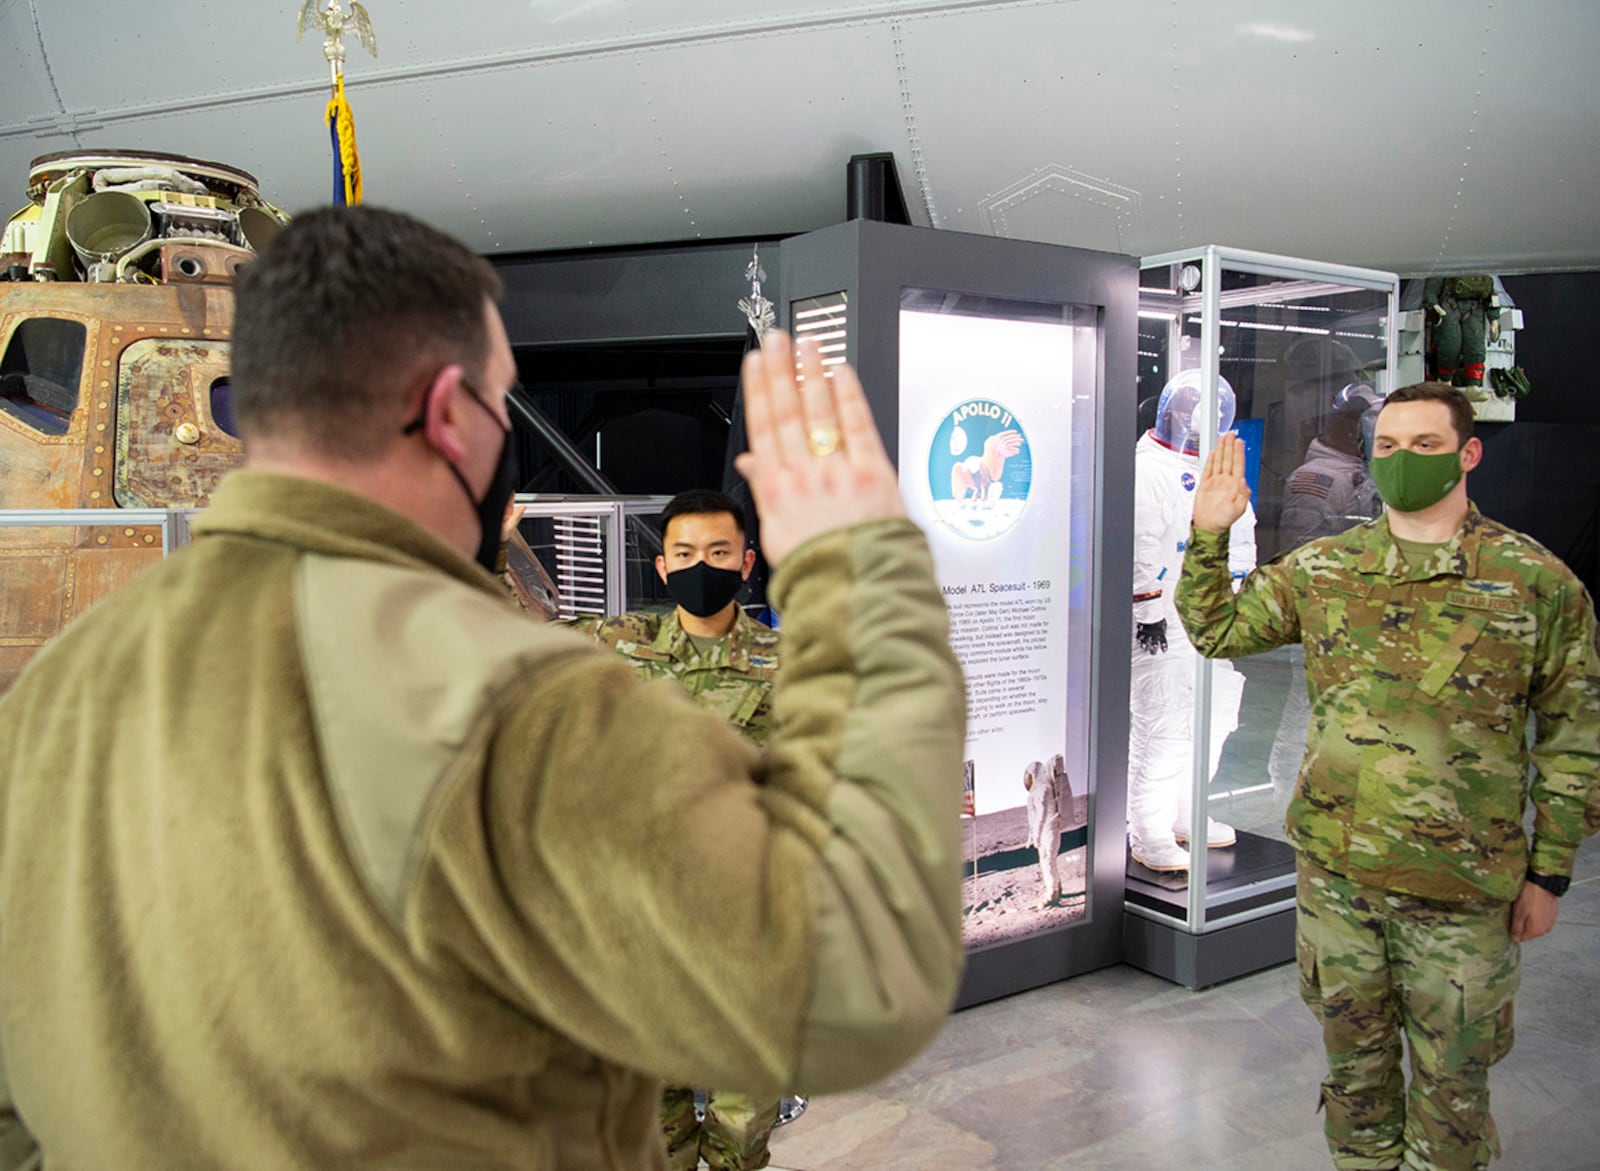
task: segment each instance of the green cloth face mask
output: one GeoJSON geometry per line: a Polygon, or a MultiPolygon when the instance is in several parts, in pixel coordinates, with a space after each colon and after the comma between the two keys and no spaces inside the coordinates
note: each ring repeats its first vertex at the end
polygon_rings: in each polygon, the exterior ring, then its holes
{"type": "Polygon", "coordinates": [[[1382,499],[1389,508],[1398,512],[1414,512],[1423,510],[1442,500],[1463,477],[1460,451],[1436,454],[1421,454],[1400,448],[1391,454],[1371,460],[1371,475],[1382,499]]]}

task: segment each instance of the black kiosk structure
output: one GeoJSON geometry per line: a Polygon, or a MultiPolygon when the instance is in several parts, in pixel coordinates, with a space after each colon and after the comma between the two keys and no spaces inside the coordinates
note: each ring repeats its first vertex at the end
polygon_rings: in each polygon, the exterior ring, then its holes
{"type": "Polygon", "coordinates": [[[1131,498],[1138,265],[1133,258],[1066,247],[855,220],[782,241],[777,323],[800,338],[816,338],[827,361],[848,361],[859,371],[913,518],[928,532],[968,682],[965,921],[969,965],[957,1006],[975,1004],[1119,962],[1123,957],[1124,827],[1131,546],[1127,520],[1131,498]]]}

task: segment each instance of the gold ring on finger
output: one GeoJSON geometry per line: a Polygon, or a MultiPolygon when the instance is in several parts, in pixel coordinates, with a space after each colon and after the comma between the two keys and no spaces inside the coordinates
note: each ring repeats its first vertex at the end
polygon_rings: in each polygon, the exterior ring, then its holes
{"type": "Polygon", "coordinates": [[[831,427],[813,427],[808,435],[808,448],[812,455],[822,457],[830,455],[838,451],[842,445],[842,436],[839,430],[831,427]]]}

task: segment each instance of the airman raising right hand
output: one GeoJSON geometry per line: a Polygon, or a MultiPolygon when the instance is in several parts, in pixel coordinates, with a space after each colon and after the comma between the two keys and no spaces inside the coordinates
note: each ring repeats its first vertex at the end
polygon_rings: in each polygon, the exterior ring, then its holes
{"type": "Polygon", "coordinates": [[[1198,528],[1215,532],[1227,531],[1244,514],[1252,494],[1245,478],[1245,452],[1243,440],[1233,433],[1219,436],[1217,446],[1207,457],[1194,496],[1193,523],[1198,528]]]}

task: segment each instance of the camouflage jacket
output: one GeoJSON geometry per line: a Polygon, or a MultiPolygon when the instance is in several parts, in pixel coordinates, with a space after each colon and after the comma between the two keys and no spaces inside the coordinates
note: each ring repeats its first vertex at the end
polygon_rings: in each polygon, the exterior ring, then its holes
{"type": "Polygon", "coordinates": [[[771,733],[772,692],[779,665],[779,634],[739,610],[731,632],[704,653],[698,651],[673,610],[665,613],[630,612],[608,619],[597,616],[573,620],[565,625],[602,643],[624,657],[639,674],[647,679],[672,678],[700,705],[715,710],[757,744],[764,747],[771,733]]]}
{"type": "Polygon", "coordinates": [[[1323,867],[1370,885],[1444,901],[1509,901],[1519,893],[1526,869],[1567,876],[1584,832],[1584,805],[1600,773],[1600,668],[1594,610],[1585,588],[1560,561],[1531,539],[1482,517],[1473,505],[1460,531],[1424,565],[1410,568],[1389,536],[1387,517],[1305,544],[1249,575],[1236,597],[1229,585],[1226,535],[1194,530],[1177,591],[1177,607],[1196,647],[1207,656],[1235,657],[1301,641],[1312,709],[1307,748],[1285,826],[1291,843],[1323,867]],[[1525,734],[1530,711],[1538,718],[1530,758],[1536,772],[1528,785],[1529,749],[1525,734]],[[1536,812],[1531,850],[1522,824],[1530,795],[1536,812]]]}

